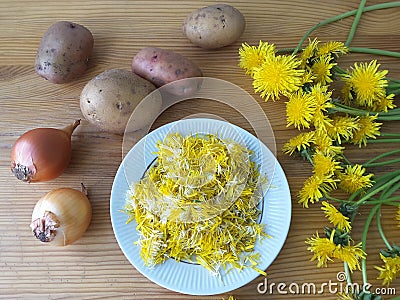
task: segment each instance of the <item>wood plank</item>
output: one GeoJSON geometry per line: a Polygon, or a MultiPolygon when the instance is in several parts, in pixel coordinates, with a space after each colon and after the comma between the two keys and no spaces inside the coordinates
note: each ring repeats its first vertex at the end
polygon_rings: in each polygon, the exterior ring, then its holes
{"type": "MultiPolygon", "coordinates": [[[[293,212],[291,229],[282,251],[267,271],[269,283],[313,283],[319,286],[330,281],[337,282],[336,276],[342,269],[342,263],[331,263],[328,269],[317,269],[315,262],[309,261],[312,256],[306,249],[305,239],[327,224],[318,204],[304,211],[297,203],[296,194],[311,171],[310,165],[282,154],[281,148],[288,139],[298,132],[286,126],[284,101],[265,103],[253,90],[251,81],[238,66],[238,49],[242,41],[255,45],[260,39],[275,43],[278,48],[293,48],[309,27],[322,20],[358,7],[358,1],[339,1],[275,0],[227,1],[242,11],[246,18],[247,27],[239,41],[223,49],[205,50],[195,47],[181,34],[181,25],[185,16],[196,8],[215,3],[215,1],[133,1],[113,0],[29,1],[25,0],[13,1],[0,0],[0,229],[0,299],[219,299],[233,295],[238,299],[287,299],[288,295],[281,295],[275,290],[273,294],[260,294],[256,288],[265,281],[262,276],[230,293],[205,297],[188,296],[170,291],[155,284],[139,273],[127,260],[118,246],[112,230],[109,212],[109,197],[114,176],[122,158],[122,137],[104,132],[84,121],[73,136],[73,155],[71,163],[65,173],[54,181],[36,184],[25,184],[16,180],[9,171],[11,145],[25,131],[39,126],[61,127],[82,116],[79,106],[79,95],[86,82],[106,69],[115,68],[129,69],[132,58],[142,47],[157,46],[176,51],[195,61],[207,76],[227,80],[243,88],[256,99],[268,117],[274,130],[278,151],[277,156],[287,175],[292,192],[293,212]],[[92,223],[82,239],[67,247],[60,248],[38,244],[32,236],[29,226],[32,210],[37,200],[50,189],[63,186],[78,188],[82,181],[88,188],[93,210],[92,223]],[[79,80],[63,85],[53,85],[36,75],[33,66],[37,48],[43,33],[50,24],[59,20],[70,20],[87,26],[94,33],[95,47],[88,71],[79,80]]],[[[353,45],[398,51],[400,43],[400,9],[388,9],[363,15],[353,45]]],[[[158,118],[152,129],[194,113],[212,113],[251,131],[250,123],[233,109],[214,101],[201,101],[191,100],[171,107],[158,118]]],[[[384,246],[374,226],[368,236],[368,277],[373,287],[382,287],[373,265],[380,265],[378,250],[384,246]]],[[[315,34],[322,40],[345,40],[353,19],[349,18],[318,29],[315,34]]],[[[383,210],[383,225],[389,238],[398,243],[398,230],[394,207],[383,210]]],[[[398,58],[378,57],[382,67],[388,69],[391,77],[400,78],[400,66],[398,58]]],[[[371,145],[360,158],[359,148],[349,149],[349,158],[363,161],[383,150],[380,145],[371,145]]],[[[371,60],[371,55],[353,54],[341,59],[341,64],[347,67],[357,60],[371,60]]],[[[324,293],[312,295],[304,294],[292,295],[297,299],[335,299],[326,289],[324,293]]],[[[359,240],[363,221],[367,213],[361,210],[353,238],[359,240]]],[[[399,123],[383,125],[387,132],[399,132],[399,123]]],[[[392,286],[400,292],[400,283],[397,279],[392,286]]],[[[382,0],[368,1],[368,5],[385,2],[382,0]]],[[[355,271],[354,280],[361,280],[360,274],[355,271]]]]}

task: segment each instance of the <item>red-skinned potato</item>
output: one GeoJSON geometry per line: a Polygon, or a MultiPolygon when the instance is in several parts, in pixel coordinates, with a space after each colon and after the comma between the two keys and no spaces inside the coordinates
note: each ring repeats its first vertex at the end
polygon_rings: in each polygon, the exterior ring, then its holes
{"type": "MultiPolygon", "coordinates": [[[[164,85],[178,80],[202,76],[202,72],[198,66],[194,62],[175,52],[155,47],[147,47],[139,51],[134,57],[132,61],[132,71],[138,75],[153,83],[155,86],[160,87],[164,85]]],[[[175,85],[168,91],[176,95],[189,95],[198,89],[199,83],[202,81],[198,81],[182,82],[182,85],[178,84],[175,85]]]]}
{"type": "Polygon", "coordinates": [[[35,69],[38,74],[50,82],[60,84],[70,82],[82,76],[88,67],[88,61],[93,49],[94,41],[92,34],[87,28],[76,23],[65,21],[60,21],[51,25],[42,37],[37,53],[35,63],[35,69]]]}

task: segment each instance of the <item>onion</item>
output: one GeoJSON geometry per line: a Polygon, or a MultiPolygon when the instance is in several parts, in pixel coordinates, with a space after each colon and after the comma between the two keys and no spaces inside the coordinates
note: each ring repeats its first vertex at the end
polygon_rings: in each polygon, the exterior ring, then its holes
{"type": "Polygon", "coordinates": [[[83,192],[70,188],[60,188],[52,190],[42,197],[35,205],[32,215],[32,222],[30,226],[35,237],[42,242],[60,246],[64,246],[72,243],[81,238],[84,233],[90,224],[92,213],[90,202],[86,195],[86,188],[82,185],[83,192]]]}
{"type": "Polygon", "coordinates": [[[74,123],[62,129],[48,128],[38,128],[28,131],[18,138],[13,147],[11,153],[11,171],[17,178],[25,182],[37,182],[50,180],[59,176],[69,164],[71,156],[71,136],[76,127],[80,124],[80,120],[76,120],[74,123]]]}

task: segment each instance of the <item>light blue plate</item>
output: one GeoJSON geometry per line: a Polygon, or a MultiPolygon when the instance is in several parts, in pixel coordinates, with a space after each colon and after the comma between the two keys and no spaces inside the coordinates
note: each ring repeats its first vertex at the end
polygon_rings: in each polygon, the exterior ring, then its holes
{"type": "Polygon", "coordinates": [[[139,238],[139,233],[136,229],[137,224],[133,221],[126,225],[128,216],[120,211],[125,208],[126,194],[131,184],[140,180],[146,170],[156,157],[156,141],[162,141],[168,133],[178,132],[185,136],[197,133],[204,134],[208,133],[217,135],[224,139],[230,138],[254,151],[253,160],[260,165],[260,172],[268,177],[268,185],[261,205],[262,213],[259,221],[266,225],[266,233],[272,237],[256,243],[255,252],[260,252],[260,262],[257,267],[262,270],[266,270],[274,260],[280,251],[285,241],[290,226],[291,214],[291,199],[289,187],[284,173],[276,158],[269,149],[254,136],[238,126],[219,120],[199,118],[201,119],[186,119],[167,124],[151,132],[139,141],[128,153],[123,160],[116,174],[111,193],[110,207],[111,219],[114,232],[119,245],[126,257],[135,268],[150,280],[167,289],[186,294],[197,295],[211,295],[229,292],[248,283],[261,274],[252,269],[246,268],[240,272],[234,269],[227,273],[222,269],[220,273],[221,277],[214,276],[202,266],[185,262],[177,262],[173,259],[169,259],[163,263],[152,268],[146,267],[140,256],[140,246],[134,244],[139,238]]]}

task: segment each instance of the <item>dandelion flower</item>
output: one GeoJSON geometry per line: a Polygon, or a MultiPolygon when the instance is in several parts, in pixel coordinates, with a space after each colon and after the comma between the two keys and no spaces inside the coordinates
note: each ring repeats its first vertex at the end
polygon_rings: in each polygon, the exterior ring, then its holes
{"type": "Polygon", "coordinates": [[[314,146],[315,144],[316,151],[319,151],[329,156],[335,156],[341,154],[342,154],[344,147],[340,146],[334,145],[332,138],[328,136],[325,132],[317,131],[315,135],[314,142],[314,146]]]}
{"type": "Polygon", "coordinates": [[[326,267],[328,261],[333,261],[333,258],[341,259],[340,260],[347,263],[351,271],[358,269],[360,269],[360,259],[365,259],[366,254],[361,247],[361,243],[354,245],[350,245],[350,239],[348,238],[344,241],[346,244],[339,243],[335,238],[336,229],[333,229],[329,237],[330,238],[320,238],[317,232],[316,237],[307,239],[306,243],[311,245],[306,249],[314,253],[314,255],[311,260],[312,261],[318,259],[317,267],[326,267]]]}
{"type": "Polygon", "coordinates": [[[267,56],[275,54],[275,45],[260,41],[258,46],[251,46],[244,42],[239,50],[240,61],[239,62],[239,66],[246,71],[246,74],[253,75],[253,68],[261,66],[267,56]]]}
{"type": "Polygon", "coordinates": [[[300,152],[305,149],[309,148],[314,139],[314,132],[303,132],[292,138],[286,143],[284,145],[282,149],[285,154],[287,154],[291,155],[295,152],[300,152]]]}
{"type": "Polygon", "coordinates": [[[343,93],[351,93],[344,96],[350,99],[354,98],[357,104],[364,107],[372,107],[375,100],[386,96],[386,88],[388,85],[388,81],[384,78],[388,72],[388,70],[378,71],[379,65],[375,59],[369,63],[360,63],[359,65],[355,63],[352,71],[347,74],[342,75],[345,83],[343,93]],[[356,94],[353,97],[352,93],[356,94]]]}
{"type": "Polygon", "coordinates": [[[371,178],[373,176],[372,172],[371,174],[364,175],[365,171],[365,168],[358,164],[352,165],[346,165],[344,172],[345,173],[339,172],[336,174],[339,180],[340,180],[339,187],[343,190],[351,194],[363,188],[367,188],[372,186],[373,182],[371,178]]]}
{"type": "Polygon", "coordinates": [[[383,279],[383,285],[385,285],[389,286],[393,280],[397,278],[400,274],[400,258],[397,254],[392,256],[386,257],[381,253],[380,252],[380,256],[384,264],[382,267],[375,266],[375,270],[376,269],[381,272],[380,273],[377,279],[383,279]]]}
{"type": "Polygon", "coordinates": [[[342,139],[345,141],[349,141],[353,136],[354,131],[359,130],[358,117],[344,116],[336,115],[332,117],[332,122],[330,128],[329,126],[327,132],[329,136],[340,144],[342,143],[342,139]]]}
{"type": "Polygon", "coordinates": [[[395,95],[396,94],[391,94],[380,98],[378,98],[375,100],[370,108],[372,111],[379,112],[386,112],[390,109],[392,109],[396,107],[397,106],[393,103],[393,99],[395,95]]]}
{"type": "Polygon", "coordinates": [[[317,52],[317,55],[321,56],[329,54],[333,54],[337,56],[340,54],[345,54],[349,52],[349,48],[345,46],[346,45],[342,42],[336,41],[329,41],[329,42],[322,44],[319,48],[317,52]]]}
{"type": "Polygon", "coordinates": [[[335,171],[341,169],[339,162],[334,160],[334,158],[330,156],[327,156],[320,152],[317,152],[313,157],[313,171],[315,175],[321,177],[334,175],[335,171]]]}
{"type": "Polygon", "coordinates": [[[351,139],[351,142],[357,145],[360,147],[367,144],[367,139],[370,138],[375,138],[380,135],[380,127],[382,123],[375,122],[377,115],[375,116],[363,116],[359,117],[357,121],[358,129],[354,131],[354,133],[351,139]]]}
{"type": "Polygon", "coordinates": [[[326,114],[328,109],[334,107],[330,100],[331,100],[332,91],[328,91],[328,86],[317,84],[311,87],[311,94],[314,100],[316,108],[315,111],[314,116],[312,121],[317,130],[323,129],[322,130],[326,131],[326,128],[331,126],[331,120],[327,114],[326,114]]]}
{"type": "Polygon", "coordinates": [[[299,92],[294,93],[289,96],[289,100],[286,104],[287,126],[293,125],[295,127],[300,129],[302,127],[309,128],[311,120],[312,120],[315,109],[315,104],[312,96],[310,93],[306,93],[301,90],[297,91],[299,92]]]}
{"type": "Polygon", "coordinates": [[[325,55],[317,58],[316,58],[311,67],[312,73],[316,75],[314,76],[316,77],[315,81],[324,85],[333,82],[331,70],[338,63],[334,63],[332,57],[329,55],[325,55]]]}
{"type": "Polygon", "coordinates": [[[336,183],[334,179],[329,176],[319,177],[314,175],[305,180],[303,188],[298,193],[299,200],[298,202],[304,206],[302,207],[308,208],[309,202],[313,203],[317,202],[336,187],[336,183]]]}
{"type": "Polygon", "coordinates": [[[333,257],[342,260],[342,261],[347,263],[350,270],[351,271],[353,271],[357,269],[360,270],[360,259],[365,259],[366,257],[366,253],[362,250],[361,245],[363,244],[359,243],[355,245],[350,245],[350,242],[349,244],[344,246],[340,245],[338,245],[333,254],[333,257]]]}
{"type": "Polygon", "coordinates": [[[332,92],[328,90],[328,86],[324,85],[318,83],[318,84],[313,85],[311,89],[311,95],[314,97],[316,105],[319,109],[326,111],[329,108],[334,107],[332,103],[329,101],[331,100],[332,92]]]}
{"type": "Polygon", "coordinates": [[[301,59],[301,67],[303,68],[310,63],[310,60],[315,57],[318,47],[319,42],[316,37],[312,42],[310,39],[308,47],[307,45],[302,52],[300,59],[301,59]]]}
{"type": "Polygon", "coordinates": [[[270,97],[274,100],[279,99],[282,95],[286,96],[290,93],[297,91],[301,85],[304,70],[298,68],[301,62],[294,56],[282,56],[280,55],[276,56],[271,54],[266,57],[262,65],[259,67],[254,68],[253,79],[254,77],[253,85],[255,92],[260,93],[261,97],[265,98],[266,102],[270,97]]]}
{"type": "Polygon", "coordinates": [[[351,228],[351,225],[349,221],[349,218],[343,215],[336,207],[329,203],[325,201],[322,202],[323,207],[320,208],[324,211],[325,211],[325,215],[332,224],[340,230],[343,231],[350,232],[351,228]]]}
{"type": "Polygon", "coordinates": [[[319,237],[318,232],[317,231],[316,236],[306,239],[306,243],[310,246],[306,249],[312,252],[313,252],[313,256],[310,261],[313,261],[318,260],[317,265],[317,267],[327,267],[327,262],[329,261],[333,261],[332,258],[334,252],[336,248],[336,244],[333,241],[334,234],[332,234],[330,239],[326,238],[319,237]]]}
{"type": "Polygon", "coordinates": [[[306,69],[301,79],[300,87],[301,86],[306,87],[308,85],[312,84],[315,79],[315,76],[311,71],[307,70],[306,69]]]}

